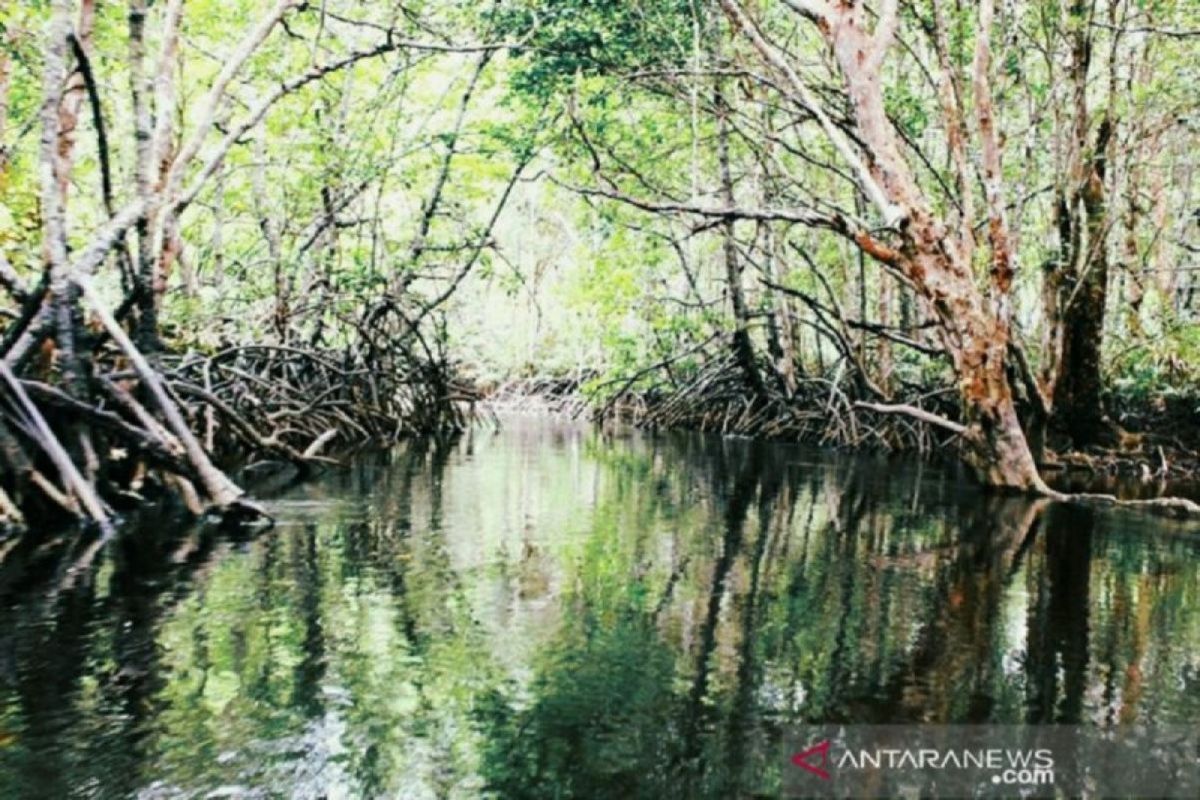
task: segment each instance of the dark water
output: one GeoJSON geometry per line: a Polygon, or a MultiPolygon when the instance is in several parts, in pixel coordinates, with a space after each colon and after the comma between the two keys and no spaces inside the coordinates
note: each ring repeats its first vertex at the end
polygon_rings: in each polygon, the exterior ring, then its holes
{"type": "Polygon", "coordinates": [[[835,456],[801,448],[686,436],[610,439],[586,430],[519,421],[500,434],[478,432],[453,444],[416,446],[293,490],[271,504],[281,523],[270,532],[238,536],[162,523],[131,532],[100,551],[10,547],[0,568],[0,797],[724,797],[774,793],[785,765],[778,746],[788,725],[799,722],[1200,722],[1200,538],[1159,520],[982,496],[953,474],[911,462],[835,456]]]}

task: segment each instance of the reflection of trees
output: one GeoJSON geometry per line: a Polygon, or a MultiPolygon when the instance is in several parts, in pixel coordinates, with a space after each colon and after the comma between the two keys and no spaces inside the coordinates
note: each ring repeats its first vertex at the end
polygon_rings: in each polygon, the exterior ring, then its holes
{"type": "Polygon", "coordinates": [[[687,705],[676,692],[676,653],[662,637],[658,618],[660,610],[670,604],[676,584],[683,579],[678,565],[666,564],[659,589],[646,586],[645,561],[651,559],[644,536],[661,508],[674,504],[674,488],[661,482],[653,457],[623,458],[605,464],[613,472],[610,493],[598,508],[569,583],[573,588],[561,601],[562,614],[556,634],[537,656],[536,674],[525,688],[497,687],[478,708],[477,719],[482,735],[481,771],[489,789],[506,798],[573,797],[664,797],[679,795],[678,775],[668,768],[679,753],[681,729],[691,724],[680,715],[687,705]]]}
{"type": "Polygon", "coordinates": [[[839,488],[821,494],[837,500],[805,552],[792,563],[778,599],[787,607],[779,622],[781,632],[764,643],[773,649],[770,659],[793,667],[784,677],[805,696],[797,712],[810,721],[896,722],[904,720],[970,721],[989,718],[988,698],[996,676],[995,628],[1013,558],[1034,533],[1040,507],[1015,499],[991,498],[948,505],[937,487],[916,487],[903,475],[881,482],[876,474],[852,470],[838,474],[839,488]]]}
{"type": "Polygon", "coordinates": [[[1029,613],[1029,634],[1026,665],[1027,683],[1027,721],[1033,723],[1077,723],[1082,721],[1089,655],[1089,606],[1094,512],[1088,509],[1066,506],[1052,509],[1052,522],[1045,531],[1042,568],[1036,573],[1029,613]]]}
{"type": "Polygon", "coordinates": [[[756,719],[754,694],[761,682],[761,666],[756,657],[757,628],[761,617],[761,592],[772,532],[786,524],[786,520],[791,514],[791,505],[783,479],[784,470],[768,468],[763,475],[758,502],[758,523],[754,543],[749,555],[749,571],[748,588],[742,603],[740,624],[741,642],[738,653],[738,663],[727,726],[728,747],[724,765],[725,780],[721,792],[732,797],[737,793],[753,752],[754,734],[756,719]]]}
{"type": "Polygon", "coordinates": [[[722,600],[726,591],[729,574],[735,559],[739,557],[744,537],[745,521],[761,476],[762,462],[759,448],[747,448],[749,452],[738,453],[740,464],[730,464],[726,472],[734,478],[725,501],[723,535],[712,570],[704,618],[700,627],[698,653],[687,704],[687,715],[684,733],[685,740],[684,759],[693,763],[701,754],[699,731],[704,721],[710,674],[722,600]]]}
{"type": "MultiPolygon", "coordinates": [[[[487,742],[483,767],[490,786],[504,797],[724,797],[736,792],[746,761],[745,735],[749,732],[755,687],[754,626],[759,613],[758,592],[767,557],[771,527],[787,515],[774,505],[786,472],[765,458],[765,449],[747,444],[713,443],[697,452],[694,438],[689,455],[721,511],[719,537],[714,545],[693,534],[684,564],[699,563],[697,590],[702,612],[694,632],[686,692],[673,688],[683,662],[661,639],[658,617],[670,606],[681,572],[677,564],[661,574],[664,587],[653,604],[633,581],[616,594],[587,570],[608,567],[585,561],[581,567],[582,596],[570,599],[558,638],[551,645],[530,690],[531,704],[520,710],[512,700],[496,694],[481,719],[487,742]],[[749,594],[739,596],[740,641],[733,682],[733,706],[711,682],[720,665],[716,652],[737,567],[748,560],[749,594]],[[747,541],[747,520],[757,498],[758,524],[753,540],[747,541]]],[[[594,537],[629,535],[628,530],[594,530],[594,537]]],[[[640,547],[632,550],[634,562],[644,553],[640,547]]]]}
{"type": "MultiPolygon", "coordinates": [[[[1046,504],[1005,497],[960,497],[961,487],[842,460],[799,471],[758,447],[715,443],[700,452],[692,439],[687,461],[703,478],[722,520],[719,531],[684,538],[684,552],[656,572],[632,561],[624,569],[662,581],[649,615],[640,592],[589,594],[589,562],[578,565],[581,594],[574,597],[523,704],[505,693],[494,694],[483,720],[487,750],[484,765],[490,784],[507,796],[673,795],[730,797],[773,785],[780,767],[773,745],[788,722],[1014,721],[1009,706],[1012,663],[1004,663],[1013,592],[1024,574],[1041,573],[1058,597],[1046,599],[1057,618],[1030,620],[1030,650],[1040,629],[1056,627],[1056,659],[1072,648],[1062,708],[1077,708],[1089,657],[1086,621],[1078,617],[1089,608],[1089,549],[1063,546],[1080,530],[1077,521],[1050,516],[1062,536],[1045,540],[1046,504]],[[660,664],[666,652],[683,681],[672,690],[660,664]],[[668,650],[647,617],[661,630],[688,632],[668,650]],[[630,660],[653,666],[631,674],[630,660]]],[[[1022,674],[1030,686],[1045,677],[1035,652],[1022,674]]],[[[592,537],[621,536],[622,532],[595,530],[592,537]]]]}
{"type": "Polygon", "coordinates": [[[933,469],[926,476],[881,460],[816,458],[806,451],[712,438],[671,436],[610,445],[536,439],[493,451],[490,440],[417,443],[304,490],[358,502],[330,506],[249,543],[194,531],[121,539],[90,568],[67,574],[59,565],[83,557],[11,552],[0,572],[0,592],[29,599],[0,608],[0,722],[21,734],[17,748],[0,749],[0,772],[54,791],[102,777],[105,790],[129,795],[156,779],[184,789],[239,781],[371,797],[496,793],[507,797],[582,796],[724,797],[771,790],[780,780],[779,740],[791,723],[1196,718],[1200,613],[1194,543],[1120,535],[1104,514],[974,494],[933,469]],[[460,469],[457,456],[476,443],[493,460],[460,469]]]}
{"type": "Polygon", "coordinates": [[[666,767],[678,746],[678,700],[672,689],[674,655],[660,640],[647,615],[631,615],[615,625],[579,619],[578,626],[555,641],[528,690],[531,696],[528,707],[517,709],[514,699],[501,692],[489,693],[477,716],[483,735],[481,768],[489,789],[506,798],[571,797],[666,797],[680,793],[666,767]]]}
{"type": "Polygon", "coordinates": [[[142,531],[114,540],[103,554],[83,543],[62,553],[38,547],[11,555],[0,572],[0,586],[20,603],[0,603],[0,647],[7,655],[0,662],[0,708],[8,694],[16,700],[16,717],[0,724],[15,731],[23,756],[11,767],[0,749],[0,772],[17,778],[13,790],[20,796],[67,796],[78,787],[97,783],[113,796],[129,795],[144,782],[164,678],[156,636],[163,622],[196,579],[212,566],[226,540],[214,532],[179,526],[170,518],[147,517],[142,531]]]}
{"type": "MultiPolygon", "coordinates": [[[[15,698],[19,716],[4,719],[3,726],[10,733],[20,732],[21,745],[33,753],[46,754],[23,759],[10,766],[0,749],[0,770],[9,776],[16,794],[31,794],[42,786],[50,796],[66,796],[70,786],[72,751],[81,744],[72,737],[69,722],[57,713],[63,698],[77,695],[86,657],[86,635],[95,617],[95,588],[93,576],[80,577],[71,590],[57,596],[48,609],[36,603],[28,607],[12,607],[0,602],[0,649],[3,653],[3,674],[0,678],[0,697],[9,696],[15,698]],[[39,624],[43,615],[50,618],[50,624],[39,624]]],[[[29,595],[48,592],[56,577],[34,560],[34,579],[8,587],[12,592],[29,595]]]]}

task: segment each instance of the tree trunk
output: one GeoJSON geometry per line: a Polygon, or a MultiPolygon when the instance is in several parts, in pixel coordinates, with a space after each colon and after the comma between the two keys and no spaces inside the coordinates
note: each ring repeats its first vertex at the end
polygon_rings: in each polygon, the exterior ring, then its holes
{"type": "MultiPolygon", "coordinates": [[[[993,302],[988,302],[976,285],[972,267],[960,248],[949,246],[946,226],[932,214],[902,154],[894,128],[885,111],[879,66],[891,38],[888,26],[895,24],[896,7],[892,5],[890,17],[881,18],[874,33],[867,31],[864,9],[838,6],[831,11],[829,32],[856,117],[856,129],[873,156],[871,171],[890,203],[904,213],[901,250],[894,254],[881,250],[860,233],[860,246],[878,259],[895,259],[894,263],[929,302],[940,323],[943,342],[957,374],[963,418],[967,426],[963,457],[982,483],[994,487],[1027,491],[1044,487],[1018,419],[1006,371],[1009,331],[1006,311],[1012,276],[1003,236],[993,235],[993,302]]],[[[979,35],[989,35],[986,26],[979,35]]]]}
{"type": "Polygon", "coordinates": [[[131,0],[128,13],[129,35],[129,67],[135,142],[133,171],[137,194],[146,209],[145,217],[137,223],[137,261],[135,271],[135,284],[137,316],[136,339],[141,350],[151,353],[161,349],[154,290],[156,258],[152,246],[152,221],[156,214],[154,199],[156,169],[154,164],[152,122],[149,102],[150,84],[145,75],[145,25],[147,13],[146,0],[131,0]]]}
{"type": "MultiPolygon", "coordinates": [[[[1055,313],[1047,318],[1061,326],[1055,338],[1059,347],[1051,384],[1046,389],[1052,400],[1051,427],[1068,435],[1076,448],[1099,443],[1107,430],[1102,398],[1101,353],[1109,268],[1107,240],[1108,226],[1105,182],[1107,175],[1107,153],[1113,131],[1112,96],[1089,153],[1090,114],[1087,96],[1093,44],[1091,23],[1095,0],[1075,0],[1068,11],[1071,29],[1073,104],[1068,185],[1060,189],[1058,207],[1061,256],[1058,274],[1047,275],[1053,285],[1046,298],[1058,306],[1055,313]]],[[[1114,92],[1110,78],[1110,95],[1114,92]]]]}
{"type": "MultiPolygon", "coordinates": [[[[749,330],[750,317],[742,282],[742,268],[734,236],[734,220],[726,219],[721,223],[722,239],[722,258],[726,279],[728,296],[732,306],[735,328],[732,339],[733,352],[748,388],[756,398],[766,397],[766,389],[757,365],[749,330]]],[[[717,113],[720,192],[722,201],[728,207],[734,206],[734,189],[730,162],[728,116],[729,110],[726,99],[718,82],[714,95],[714,101],[717,113]]]]}
{"type": "MultiPolygon", "coordinates": [[[[890,395],[892,391],[892,380],[894,369],[894,358],[891,340],[886,337],[879,337],[877,345],[878,385],[886,393],[890,395]]],[[[894,282],[889,279],[885,279],[880,283],[878,301],[878,316],[879,324],[886,327],[891,325],[893,317],[892,310],[894,302],[894,282]]]]}
{"type": "MultiPolygon", "coordinates": [[[[856,138],[871,157],[865,162],[858,158],[835,125],[820,111],[813,95],[779,51],[764,39],[736,0],[720,0],[728,16],[773,66],[786,76],[796,102],[811,109],[833,143],[852,166],[863,193],[897,235],[899,245],[891,246],[864,230],[848,230],[858,246],[875,261],[903,275],[936,314],[944,347],[956,372],[965,428],[961,431],[964,459],[984,485],[1019,491],[1049,491],[1040,477],[1018,418],[1006,371],[1009,343],[1008,307],[1012,281],[1012,268],[1003,217],[994,210],[1000,206],[998,169],[988,195],[995,206],[990,212],[989,231],[992,245],[991,296],[987,298],[976,284],[971,260],[932,211],[903,155],[899,136],[885,111],[881,67],[899,18],[897,2],[884,2],[872,31],[863,4],[823,3],[802,4],[832,48],[854,116],[856,138]]],[[[985,142],[985,153],[994,169],[998,155],[994,142],[985,142]]],[[[986,36],[991,25],[984,25],[980,36],[986,36]]],[[[992,135],[990,123],[982,126],[992,135]]]]}
{"type": "MultiPolygon", "coordinates": [[[[788,297],[785,293],[772,289],[768,295],[767,316],[768,350],[771,357],[774,375],[785,398],[792,398],[797,388],[795,334],[792,310],[788,297]]],[[[781,256],[780,240],[771,224],[760,223],[760,232],[763,242],[764,273],[767,280],[774,284],[781,284],[780,264],[785,263],[781,256]]],[[[773,158],[773,142],[769,139],[764,145],[766,154],[760,165],[758,177],[758,191],[764,207],[771,207],[775,200],[772,195],[770,179],[766,163],[773,158]]],[[[762,123],[765,130],[773,132],[773,123],[770,107],[766,106],[762,116],[762,123]]]]}
{"type": "Polygon", "coordinates": [[[1089,161],[1088,173],[1080,192],[1085,236],[1078,233],[1072,237],[1078,250],[1073,261],[1075,267],[1064,289],[1067,296],[1063,319],[1062,355],[1054,393],[1054,424],[1068,434],[1076,448],[1098,443],[1107,429],[1102,399],[1101,352],[1109,270],[1107,241],[1107,215],[1104,184],[1105,178],[1105,153],[1111,133],[1111,124],[1105,119],[1098,131],[1094,154],[1089,161]]]}
{"type": "Polygon", "coordinates": [[[1126,305],[1126,329],[1132,340],[1142,342],[1145,333],[1142,321],[1142,309],[1145,298],[1146,282],[1145,265],[1139,253],[1138,231],[1143,211],[1140,198],[1142,170],[1140,165],[1131,163],[1127,177],[1125,192],[1125,235],[1123,241],[1123,271],[1126,289],[1125,298],[1118,298],[1118,306],[1126,305]]]}
{"type": "Polygon", "coordinates": [[[274,296],[273,325],[281,343],[287,343],[289,338],[290,300],[289,284],[284,267],[279,223],[275,215],[273,203],[268,187],[267,168],[269,158],[266,145],[267,127],[264,123],[255,138],[254,144],[255,162],[252,174],[252,183],[254,190],[254,204],[260,227],[267,245],[267,251],[273,277],[274,296]]]}
{"type": "MultiPolygon", "coordinates": [[[[77,65],[69,74],[58,109],[58,141],[54,166],[55,175],[62,204],[67,205],[77,139],[79,118],[86,91],[81,65],[77,65]]],[[[90,48],[94,23],[94,0],[83,0],[74,33],[82,51],[87,52],[90,48]]]]}

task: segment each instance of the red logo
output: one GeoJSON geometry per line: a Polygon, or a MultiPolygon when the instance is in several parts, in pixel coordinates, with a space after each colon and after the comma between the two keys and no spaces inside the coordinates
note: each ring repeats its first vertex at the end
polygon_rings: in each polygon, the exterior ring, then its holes
{"type": "Polygon", "coordinates": [[[830,740],[825,740],[794,755],[791,760],[793,764],[810,772],[824,780],[828,780],[832,777],[825,768],[828,764],[828,754],[830,747],[830,740]],[[819,763],[809,763],[815,756],[819,756],[819,763]]]}

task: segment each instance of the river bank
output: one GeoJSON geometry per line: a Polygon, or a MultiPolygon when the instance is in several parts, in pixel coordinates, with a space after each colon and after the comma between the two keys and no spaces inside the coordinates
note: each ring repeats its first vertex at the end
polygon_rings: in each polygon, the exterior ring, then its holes
{"type": "MultiPolygon", "coordinates": [[[[913,419],[884,413],[853,403],[835,386],[824,381],[825,397],[795,397],[789,401],[754,402],[734,376],[725,387],[706,385],[685,393],[635,392],[625,387],[603,399],[584,389],[585,381],[576,376],[517,379],[483,389],[481,406],[491,413],[552,414],[575,420],[593,420],[602,425],[629,425],[646,430],[691,431],[866,452],[909,453],[938,462],[953,462],[960,457],[955,435],[939,435],[937,429],[913,419]]],[[[1162,398],[1109,398],[1114,411],[1108,444],[1073,451],[1061,436],[1050,442],[1062,449],[1046,449],[1039,465],[1051,486],[1061,491],[1108,493],[1125,500],[1175,496],[1200,500],[1200,398],[1173,392],[1162,398]]],[[[956,413],[951,403],[934,403],[929,410],[953,421],[956,413]]]]}

